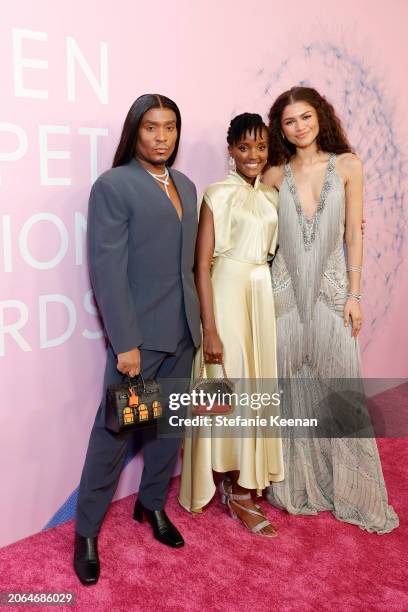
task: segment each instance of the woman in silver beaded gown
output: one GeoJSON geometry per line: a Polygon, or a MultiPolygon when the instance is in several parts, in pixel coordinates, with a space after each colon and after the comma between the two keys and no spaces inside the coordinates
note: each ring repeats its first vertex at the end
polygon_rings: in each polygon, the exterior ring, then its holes
{"type": "Polygon", "coordinates": [[[304,87],[295,87],[279,96],[270,109],[270,167],[264,175],[264,182],[279,189],[279,248],[272,265],[272,275],[277,323],[278,374],[285,388],[281,410],[283,415],[304,418],[318,417],[320,433],[299,437],[294,428],[282,436],[285,480],[271,485],[266,491],[269,502],[294,514],[316,514],[320,511],[331,511],[337,519],[354,524],[367,531],[384,534],[399,526],[398,517],[388,502],[377,446],[370,427],[364,438],[356,425],[366,410],[335,404],[340,381],[355,380],[357,390],[362,390],[360,353],[357,337],[361,328],[360,292],[363,246],[361,229],[363,209],[363,175],[361,162],[353,153],[333,108],[315,89],[304,87]],[[349,417],[354,424],[346,433],[342,429],[349,417]],[[337,420],[340,433],[331,427],[337,420]],[[347,249],[347,265],[344,251],[344,241],[347,249]]]}

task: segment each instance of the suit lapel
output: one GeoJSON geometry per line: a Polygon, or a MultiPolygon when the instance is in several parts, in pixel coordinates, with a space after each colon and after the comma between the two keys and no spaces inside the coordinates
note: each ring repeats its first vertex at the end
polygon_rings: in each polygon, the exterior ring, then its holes
{"type": "Polygon", "coordinates": [[[169,169],[173,181],[179,195],[182,206],[183,212],[181,224],[181,231],[182,249],[181,258],[183,271],[186,266],[191,268],[194,257],[195,242],[197,227],[197,218],[196,203],[192,201],[192,190],[190,189],[186,180],[176,172],[169,169]]]}
{"type": "Polygon", "coordinates": [[[169,172],[172,180],[175,186],[179,196],[182,209],[182,215],[181,224],[184,225],[186,219],[188,208],[188,195],[184,187],[184,183],[177,174],[173,172],[171,168],[169,168],[169,172]]]}

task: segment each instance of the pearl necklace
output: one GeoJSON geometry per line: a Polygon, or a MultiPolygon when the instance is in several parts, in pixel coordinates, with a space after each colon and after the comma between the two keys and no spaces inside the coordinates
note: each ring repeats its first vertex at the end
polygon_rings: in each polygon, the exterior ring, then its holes
{"type": "Polygon", "coordinates": [[[168,168],[166,166],[164,173],[160,174],[156,174],[151,172],[147,170],[147,171],[155,180],[164,185],[164,188],[167,195],[170,199],[170,195],[168,190],[169,182],[170,175],[169,174],[168,168]]]}

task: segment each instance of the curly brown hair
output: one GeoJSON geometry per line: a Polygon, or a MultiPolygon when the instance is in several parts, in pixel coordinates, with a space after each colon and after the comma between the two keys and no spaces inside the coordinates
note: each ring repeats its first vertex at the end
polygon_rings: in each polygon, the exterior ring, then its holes
{"type": "Polygon", "coordinates": [[[288,162],[296,151],[296,147],[282,136],[281,117],[286,106],[300,101],[308,103],[316,110],[319,124],[319,133],[317,137],[317,144],[319,149],[326,152],[339,154],[349,152],[354,152],[351,147],[340,121],[332,105],[321,95],[314,88],[298,86],[290,89],[281,94],[274,102],[269,112],[269,165],[276,166],[288,162]]]}

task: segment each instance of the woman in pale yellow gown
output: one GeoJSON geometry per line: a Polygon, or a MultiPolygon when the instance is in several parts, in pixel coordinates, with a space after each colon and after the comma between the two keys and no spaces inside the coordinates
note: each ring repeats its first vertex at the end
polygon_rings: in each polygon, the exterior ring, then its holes
{"type": "MultiPolygon", "coordinates": [[[[229,378],[238,379],[235,392],[241,392],[256,388],[256,380],[277,379],[275,319],[273,296],[268,261],[274,253],[277,239],[277,223],[278,192],[260,182],[260,175],[267,161],[268,151],[268,133],[260,115],[245,113],[232,120],[228,134],[229,151],[237,166],[223,180],[209,186],[205,192],[201,211],[196,253],[196,281],[200,302],[203,331],[203,346],[196,356],[194,370],[196,377],[204,356],[207,377],[216,377],[219,366],[211,365],[223,361],[229,378]]],[[[272,483],[283,480],[282,446],[280,437],[268,437],[264,428],[254,426],[235,436],[212,431],[202,432],[198,427],[187,429],[185,441],[179,503],[189,511],[198,512],[211,500],[216,490],[213,471],[228,475],[220,483],[221,498],[227,505],[233,518],[239,517],[247,528],[255,533],[274,538],[277,532],[251,497],[251,490],[261,491],[272,483]]],[[[235,407],[233,415],[254,416],[252,408],[235,407]]]]}

